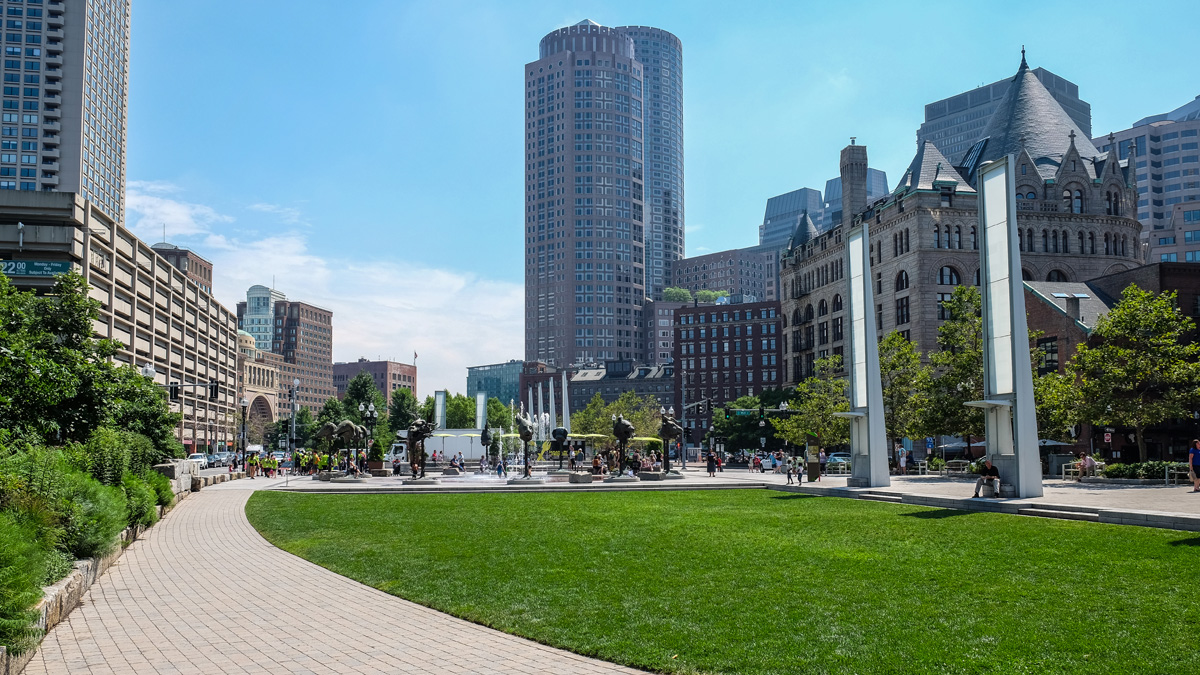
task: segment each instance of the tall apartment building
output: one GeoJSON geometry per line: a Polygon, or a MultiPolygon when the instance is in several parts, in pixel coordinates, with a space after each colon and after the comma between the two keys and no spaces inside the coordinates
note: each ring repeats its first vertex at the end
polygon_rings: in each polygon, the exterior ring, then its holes
{"type": "MultiPolygon", "coordinates": [[[[762,390],[784,386],[783,333],[782,315],[778,301],[739,304],[690,306],[679,309],[675,314],[674,374],[676,378],[674,406],[681,411],[685,403],[690,404],[702,399],[711,400],[713,405],[719,407],[742,396],[761,394],[762,390]]],[[[687,414],[686,427],[707,430],[711,426],[712,412],[710,407],[704,415],[687,414]]]]}
{"type": "Polygon", "coordinates": [[[661,300],[663,288],[674,285],[671,278],[672,263],[684,256],[685,230],[684,201],[683,68],[682,43],[676,36],[662,29],[643,26],[626,26],[615,29],[633,38],[635,59],[643,66],[644,100],[644,155],[647,222],[645,244],[646,258],[645,267],[647,295],[661,300]]]}
{"type": "Polygon", "coordinates": [[[484,392],[489,398],[494,397],[507,404],[508,400],[518,400],[520,377],[524,365],[523,361],[514,359],[504,363],[468,367],[466,396],[473,398],[479,392],[484,392]]]}
{"type": "MultiPolygon", "coordinates": [[[[956,164],[960,162],[967,150],[975,144],[1009,88],[1013,78],[1006,78],[945,99],[925,105],[925,122],[917,130],[918,148],[928,139],[946,157],[956,164]]],[[[1031,71],[1086,137],[1091,135],[1091,106],[1080,98],[1077,85],[1040,67],[1031,71]]]]}
{"type": "Polygon", "coordinates": [[[236,437],[237,399],[237,347],[235,315],[216,301],[210,292],[110,217],[106,209],[73,192],[0,192],[0,269],[19,289],[45,292],[53,285],[54,275],[73,270],[81,274],[90,287],[89,295],[100,304],[99,317],[92,325],[97,336],[115,340],[121,345],[113,360],[138,368],[153,365],[157,384],[181,383],[180,400],[171,405],[183,418],[176,435],[187,448],[232,445],[236,437]],[[210,399],[209,384],[217,384],[218,396],[210,399]]]}
{"type": "Polygon", "coordinates": [[[275,335],[275,306],[277,302],[286,301],[286,296],[281,292],[263,285],[255,285],[248,288],[246,302],[238,305],[239,328],[252,335],[255,339],[257,349],[265,351],[273,351],[275,335]]]}
{"type": "Polygon", "coordinates": [[[550,33],[540,41],[539,59],[525,65],[525,362],[542,362],[559,367],[582,362],[636,358],[642,345],[641,305],[647,291],[644,141],[644,67],[635,57],[635,40],[626,32],[585,21],[550,33]]]}
{"type": "Polygon", "coordinates": [[[0,190],[60,191],[80,194],[113,221],[124,224],[125,165],[130,24],[130,0],[4,2],[4,85],[2,123],[0,130],[0,190]]]}
{"type": "Polygon", "coordinates": [[[389,407],[392,402],[394,391],[404,388],[416,395],[417,373],[416,366],[388,360],[372,361],[360,357],[356,362],[341,362],[333,364],[333,381],[338,399],[344,399],[349,381],[364,371],[373,378],[376,387],[384,396],[389,407]]]}
{"type": "Polygon", "coordinates": [[[693,303],[661,300],[648,300],[643,305],[643,313],[645,320],[645,346],[642,362],[652,366],[673,363],[674,327],[674,318],[676,311],[693,303]]]}
{"type": "Polygon", "coordinates": [[[1138,196],[1137,213],[1148,248],[1147,262],[1200,262],[1200,223],[1191,214],[1200,207],[1200,95],[1188,103],[1170,112],[1146,117],[1134,123],[1132,127],[1092,141],[1103,153],[1115,148],[1121,159],[1129,158],[1132,149],[1136,172],[1138,196]]]}
{"type": "MultiPolygon", "coordinates": [[[[299,301],[290,301],[281,293],[255,285],[247,291],[247,300],[237,304],[238,328],[254,336],[258,347],[262,323],[247,323],[252,319],[265,319],[262,311],[265,306],[273,307],[271,340],[268,349],[284,358],[281,375],[285,389],[292,386],[296,380],[300,381],[296,397],[297,406],[317,413],[327,400],[337,395],[333,382],[332,341],[332,311],[299,301]],[[259,299],[251,312],[250,303],[259,299]]],[[[279,416],[289,417],[290,394],[279,399],[279,416]]]]}

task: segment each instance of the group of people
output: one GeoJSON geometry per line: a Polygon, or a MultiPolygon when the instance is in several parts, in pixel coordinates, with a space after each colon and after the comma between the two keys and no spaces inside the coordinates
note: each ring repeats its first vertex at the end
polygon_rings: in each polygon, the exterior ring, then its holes
{"type": "Polygon", "coordinates": [[[241,466],[248,478],[253,479],[257,476],[274,477],[287,469],[281,468],[281,461],[272,454],[250,452],[245,454],[239,453],[234,455],[229,467],[231,473],[241,466]]]}

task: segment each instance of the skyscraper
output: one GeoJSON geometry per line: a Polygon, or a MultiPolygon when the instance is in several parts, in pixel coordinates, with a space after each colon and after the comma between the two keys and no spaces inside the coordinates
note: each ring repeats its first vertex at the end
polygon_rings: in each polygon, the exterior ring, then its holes
{"type": "Polygon", "coordinates": [[[643,110],[644,90],[643,66],[635,57],[634,39],[627,33],[586,20],[550,33],[540,41],[539,59],[526,65],[525,174],[525,291],[526,361],[562,366],[591,361],[638,358],[642,343],[642,303],[646,295],[646,242],[643,110]]]}
{"type": "Polygon", "coordinates": [[[661,299],[663,289],[674,284],[671,278],[671,263],[684,256],[684,166],[682,44],[676,36],[662,29],[643,26],[626,26],[615,29],[633,38],[636,59],[643,67],[645,122],[645,163],[648,223],[646,229],[646,293],[656,299],[661,299]]]}
{"type": "MultiPolygon", "coordinates": [[[[337,396],[333,376],[332,347],[332,311],[300,301],[289,301],[283,293],[257,284],[247,290],[247,300],[237,304],[238,327],[255,338],[256,348],[283,356],[281,372],[284,393],[296,379],[301,381],[296,396],[297,405],[316,414],[328,399],[337,396]]],[[[279,414],[290,417],[288,410],[290,403],[281,392],[279,414]]]]}
{"type": "Polygon", "coordinates": [[[5,41],[3,125],[0,129],[0,189],[77,192],[117,222],[124,224],[124,210],[130,22],[130,0],[76,0],[69,2],[5,3],[5,41]]]}
{"type": "Polygon", "coordinates": [[[821,191],[809,188],[803,188],[770,198],[768,198],[763,221],[759,228],[759,246],[786,247],[794,232],[806,213],[814,223],[820,223],[824,206],[821,191]]]}

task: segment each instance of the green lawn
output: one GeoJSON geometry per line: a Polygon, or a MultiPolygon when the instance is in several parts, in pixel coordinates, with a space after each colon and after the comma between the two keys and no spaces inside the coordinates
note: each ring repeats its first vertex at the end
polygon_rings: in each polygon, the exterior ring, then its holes
{"type": "Polygon", "coordinates": [[[1200,673],[1200,536],[1183,532],[933,509],[757,490],[729,491],[427,495],[314,495],[256,492],[246,508],[251,522],[273,544],[330,569],[398,596],[477,622],[565,649],[632,666],[667,672],[775,673],[1200,673]]]}

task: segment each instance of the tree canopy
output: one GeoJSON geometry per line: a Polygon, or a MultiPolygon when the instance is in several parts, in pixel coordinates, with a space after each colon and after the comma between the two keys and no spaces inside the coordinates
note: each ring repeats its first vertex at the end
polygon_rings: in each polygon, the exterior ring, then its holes
{"type": "Polygon", "coordinates": [[[665,301],[674,302],[692,302],[693,300],[691,292],[685,288],[673,287],[668,287],[663,290],[663,297],[665,301]]]}
{"type": "Polygon", "coordinates": [[[793,414],[771,419],[771,423],[782,438],[795,445],[803,446],[809,443],[825,448],[845,444],[849,439],[849,423],[847,419],[834,416],[834,412],[845,412],[849,410],[849,401],[847,397],[847,380],[838,374],[842,371],[841,356],[834,355],[823,359],[818,359],[814,364],[814,374],[800,383],[796,388],[790,406],[793,414]]]}

